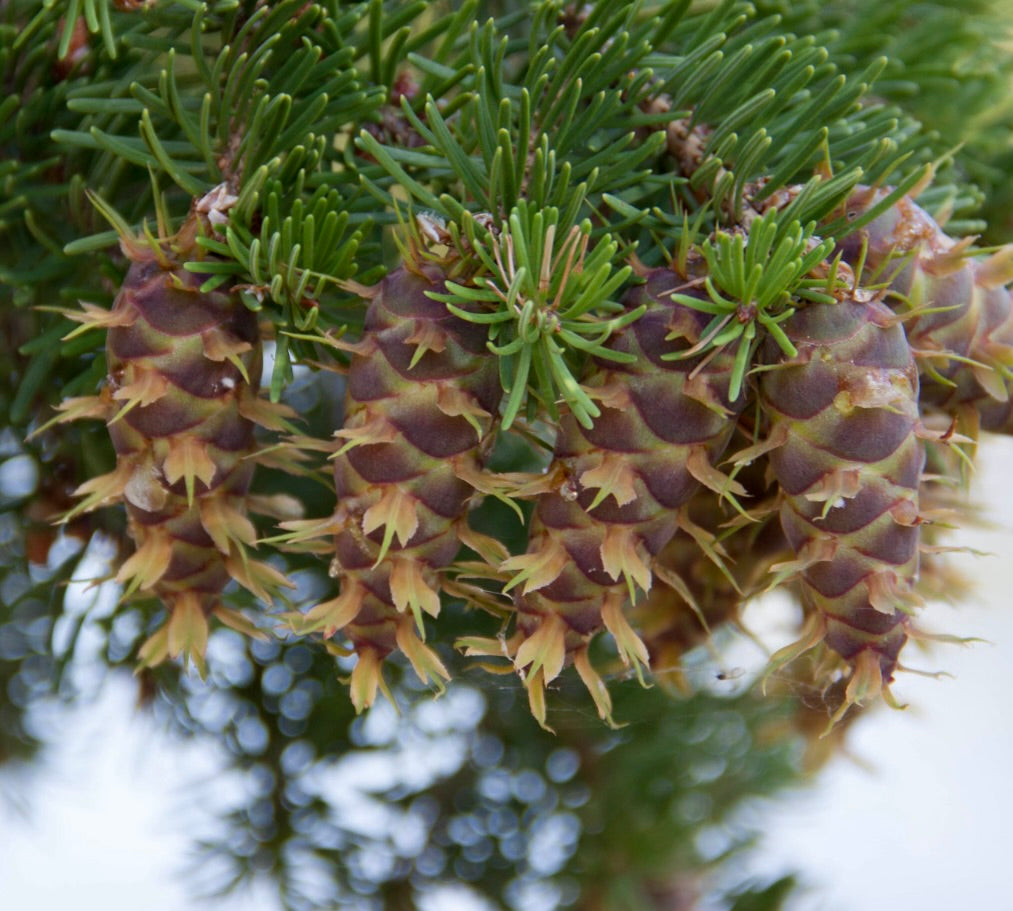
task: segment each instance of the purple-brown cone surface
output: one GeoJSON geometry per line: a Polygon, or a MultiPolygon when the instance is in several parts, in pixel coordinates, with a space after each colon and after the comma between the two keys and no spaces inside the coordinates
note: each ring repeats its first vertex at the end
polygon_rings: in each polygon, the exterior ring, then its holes
{"type": "Polygon", "coordinates": [[[426,292],[445,292],[445,273],[435,264],[414,264],[396,269],[370,291],[363,338],[355,347],[347,377],[346,415],[333,465],[338,505],[336,514],[315,528],[333,533],[333,575],[340,581],[339,597],[316,606],[304,617],[305,628],[331,635],[339,630],[350,640],[359,657],[352,679],[352,698],[359,709],[371,704],[381,683],[381,660],[397,649],[405,654],[422,680],[448,676],[438,656],[421,642],[424,613],[434,617],[440,610],[441,572],[455,560],[463,541],[472,544],[480,538],[467,527],[466,512],[477,487],[482,487],[482,466],[501,392],[495,360],[486,352],[486,328],[461,320],[426,292]]]}
{"type": "Polygon", "coordinates": [[[633,289],[624,301],[631,309],[646,304],[646,313],[611,339],[608,347],[635,356],[631,364],[596,359],[583,380],[583,387],[596,399],[602,412],[587,429],[568,414],[562,418],[546,489],[538,495],[531,523],[527,554],[510,558],[503,566],[516,574],[512,580],[521,638],[514,663],[524,672],[533,713],[545,720],[544,688],[572,659],[604,718],[610,715],[609,695],[587,659],[588,644],[602,628],[609,629],[626,664],[647,665],[648,653],[625,617],[625,608],[652,584],[652,560],[680,529],[680,510],[703,484],[716,496],[742,490],[713,466],[729,440],[746,396],[733,403],[728,397],[733,357],[722,351],[702,364],[702,358],[664,359],[665,355],[685,352],[698,341],[709,317],[670,299],[682,283],[673,271],[661,269],[649,274],[645,283],[633,289]]]}
{"type": "Polygon", "coordinates": [[[799,352],[761,375],[761,402],[770,423],[770,465],[783,494],[780,523],[797,559],[782,572],[795,571],[809,616],[802,640],[774,658],[774,666],[823,641],[853,669],[840,716],[852,704],[875,695],[891,681],[908,634],[910,608],[917,602],[913,589],[918,574],[920,517],[918,492],[925,456],[919,436],[918,377],[911,350],[894,314],[879,301],[846,300],[835,304],[810,304],[793,315],[782,327],[799,352]]]}

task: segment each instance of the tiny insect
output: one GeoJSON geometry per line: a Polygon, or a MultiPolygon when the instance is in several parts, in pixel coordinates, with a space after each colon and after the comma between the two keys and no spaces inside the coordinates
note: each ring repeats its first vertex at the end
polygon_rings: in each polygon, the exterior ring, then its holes
{"type": "Polygon", "coordinates": [[[723,670],[716,673],[716,679],[720,681],[732,681],[740,678],[745,674],[745,669],[741,667],[738,667],[727,670],[723,670]]]}

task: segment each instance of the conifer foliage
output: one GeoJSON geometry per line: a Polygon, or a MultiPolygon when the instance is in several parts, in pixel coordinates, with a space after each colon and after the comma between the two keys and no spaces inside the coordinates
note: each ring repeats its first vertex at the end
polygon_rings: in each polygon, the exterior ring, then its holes
{"type": "MultiPolygon", "coordinates": [[[[200,667],[217,621],[256,636],[322,641],[346,672],[357,711],[372,704],[404,659],[422,681],[441,688],[457,666],[518,676],[538,721],[549,726],[558,679],[573,664],[603,719],[613,720],[607,681],[627,672],[684,682],[679,662],[721,624],[763,626],[747,602],[778,587],[799,601],[799,641],[773,657],[771,671],[815,648],[813,685],[838,691],[830,723],[889,689],[917,623],[923,529],[933,521],[932,484],[961,484],[980,432],[1011,432],[1010,252],[975,247],[976,211],[999,192],[994,125],[964,152],[949,154],[962,137],[921,125],[898,80],[922,61],[912,44],[872,41],[859,16],[833,34],[817,31],[812,5],[649,2],[481,4],[246,0],[48,3],[3,3],[0,224],[4,319],[22,319],[11,423],[68,476],[59,521],[97,523],[120,547],[109,576],[144,619],[134,656],[144,666],[181,656],[200,667]]],[[[956,48],[940,66],[959,84],[961,58],[956,48]]],[[[984,116],[980,93],[965,125],[984,116]]]]}

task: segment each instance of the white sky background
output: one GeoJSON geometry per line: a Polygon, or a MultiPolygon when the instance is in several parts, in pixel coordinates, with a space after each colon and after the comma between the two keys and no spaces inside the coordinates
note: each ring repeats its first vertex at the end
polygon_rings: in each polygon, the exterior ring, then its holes
{"type": "MultiPolygon", "coordinates": [[[[980,578],[979,596],[958,608],[934,604],[923,614],[923,624],[941,632],[992,640],[967,648],[940,645],[930,657],[908,648],[903,658],[912,665],[954,673],[954,681],[902,676],[894,691],[913,706],[904,713],[882,710],[854,727],[849,746],[872,770],[840,757],[827,766],[814,787],[772,803],[765,818],[765,845],[751,867],[766,878],[789,868],[803,871],[811,888],[793,904],[794,911],[863,911],[887,907],[896,911],[948,911],[955,908],[998,908],[1009,902],[1009,859],[1013,796],[1009,761],[1013,745],[1013,569],[1013,439],[992,440],[981,450],[976,491],[1004,531],[965,530],[949,541],[996,553],[995,558],[952,557],[980,578]]],[[[187,852],[201,820],[181,809],[188,794],[215,794],[218,762],[212,751],[171,741],[135,710],[130,684],[115,680],[88,709],[46,719],[57,743],[30,781],[0,775],[0,909],[43,911],[204,911],[278,911],[268,892],[245,893],[204,904],[192,902],[186,888],[187,852]]],[[[446,897],[432,904],[433,911],[453,911],[471,906],[446,897]]]]}

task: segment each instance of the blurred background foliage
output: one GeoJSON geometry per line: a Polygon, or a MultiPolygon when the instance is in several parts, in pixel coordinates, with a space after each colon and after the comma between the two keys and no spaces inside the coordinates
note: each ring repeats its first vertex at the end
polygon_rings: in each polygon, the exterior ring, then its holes
{"type": "MultiPolygon", "coordinates": [[[[793,877],[746,883],[737,879],[735,859],[759,836],[755,801],[805,781],[845,735],[846,724],[822,742],[825,697],[788,681],[761,699],[749,684],[701,687],[692,695],[612,677],[619,730],[604,727],[569,681],[557,692],[554,736],[536,726],[516,680],[472,672],[443,646],[439,647],[456,681],[440,701],[401,672],[391,681],[398,711],[385,702],[357,719],[331,653],[313,641],[252,641],[221,629],[212,635],[206,681],[166,665],[135,676],[139,703],[177,736],[221,746],[246,784],[244,799],[219,819],[217,835],[198,845],[195,879],[211,895],[259,877],[273,882],[285,910],[337,907],[407,911],[439,883],[462,883],[498,908],[567,907],[588,911],[689,911],[704,902],[733,911],[776,911],[792,891],[793,877]],[[373,770],[358,787],[348,783],[365,763],[373,770]]],[[[136,603],[117,613],[92,611],[97,590],[72,580],[101,576],[125,548],[123,516],[106,510],[55,528],[51,519],[71,506],[71,490],[112,462],[109,443],[94,427],[73,425],[25,442],[57,397],[93,386],[104,369],[90,340],[61,341],[68,324],[44,308],[82,301],[109,304],[122,276],[122,263],[96,247],[72,257],[65,246],[107,230],[83,191],[98,183],[134,218],[153,214],[151,185],[139,151],[132,166],[93,138],[118,134],[134,111],[129,61],[151,42],[182,33],[198,8],[226,16],[235,4],[158,3],[151,14],[164,17],[153,34],[130,21],[148,10],[130,0],[0,0],[0,368],[0,711],[0,782],[46,753],[32,718],[37,707],[58,700],[85,712],[106,675],[128,677],[157,606],[136,603]],[[119,107],[89,105],[95,95],[121,99],[119,107]],[[83,663],[98,673],[73,674],[83,663]]],[[[813,38],[844,73],[862,73],[883,54],[888,60],[871,93],[924,125],[930,140],[916,154],[940,164],[935,200],[960,211],[969,228],[988,226],[989,242],[1013,240],[1010,64],[1007,3],[755,0],[757,17],[782,16],[774,30],[813,38]]],[[[323,437],[339,422],[341,389],[334,379],[314,380],[297,372],[285,396],[323,437]]],[[[337,112],[334,117],[367,118],[382,141],[407,127],[396,109],[377,105],[393,90],[394,65],[380,73],[363,59],[359,99],[373,114],[337,112]]],[[[372,196],[337,183],[372,264],[391,248],[372,196]]],[[[326,583],[309,559],[292,557],[285,569],[306,598],[326,583]]],[[[522,30],[526,4],[502,0],[478,4],[475,20],[491,15],[522,30]]],[[[262,491],[291,490],[292,479],[264,472],[262,491]]],[[[741,4],[701,2],[693,8],[731,12],[741,4]]],[[[162,180],[171,207],[187,196],[162,180]]],[[[717,674],[702,646],[693,655],[717,674]]],[[[158,90],[156,74],[147,74],[146,91],[158,90]]],[[[303,497],[321,496],[309,479],[303,497]]]]}

